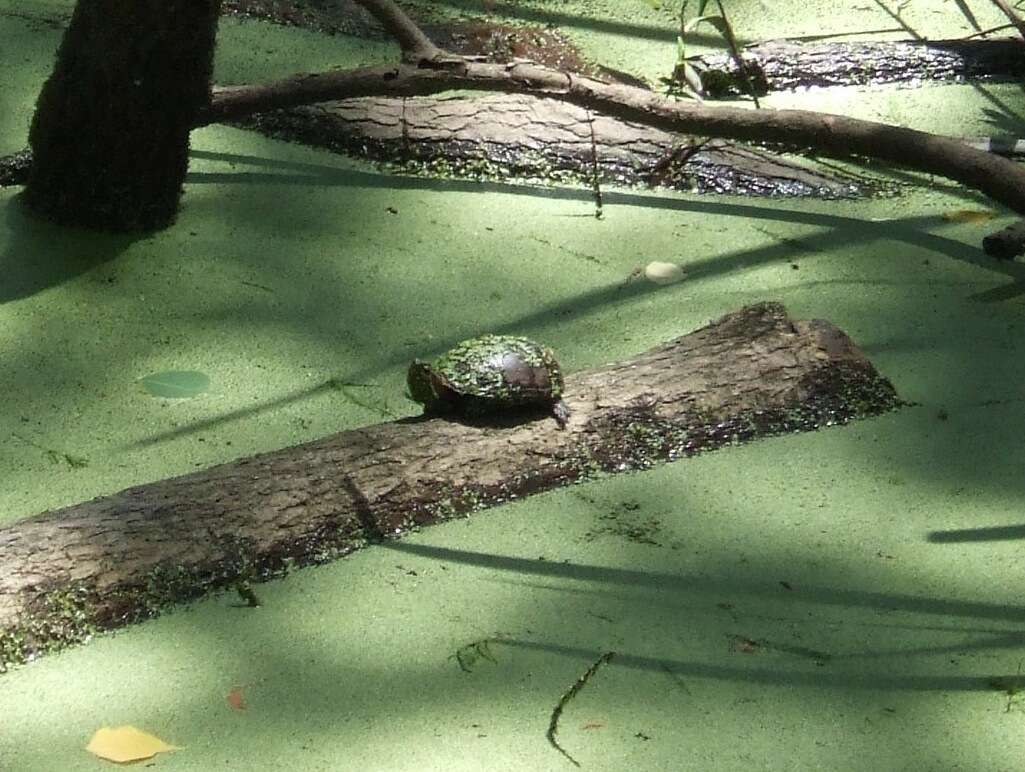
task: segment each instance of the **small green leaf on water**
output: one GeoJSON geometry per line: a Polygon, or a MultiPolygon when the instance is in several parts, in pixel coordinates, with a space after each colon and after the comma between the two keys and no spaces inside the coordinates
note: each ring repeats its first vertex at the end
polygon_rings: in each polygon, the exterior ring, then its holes
{"type": "Polygon", "coordinates": [[[210,380],[206,374],[196,371],[166,371],[145,376],[139,381],[147,392],[153,396],[171,399],[185,399],[194,397],[204,392],[209,388],[210,380]]]}

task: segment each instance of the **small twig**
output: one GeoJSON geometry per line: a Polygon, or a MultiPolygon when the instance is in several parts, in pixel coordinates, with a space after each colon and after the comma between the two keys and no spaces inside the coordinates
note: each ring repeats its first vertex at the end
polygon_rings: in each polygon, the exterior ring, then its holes
{"type": "Polygon", "coordinates": [[[615,652],[607,651],[597,658],[591,665],[561,697],[553,710],[546,736],[551,745],[577,767],[582,765],[560,746],[556,738],[559,719],[566,706],[596,673],[601,666],[607,664],[613,657],[615,652]]]}
{"type": "Polygon", "coordinates": [[[1013,26],[1017,29],[1024,39],[1025,37],[1025,22],[1019,17],[1005,0],[992,0],[993,4],[997,6],[1005,15],[1013,26]]]}
{"type": "Polygon", "coordinates": [[[373,15],[386,31],[396,39],[402,49],[404,61],[414,62],[422,59],[432,60],[445,52],[437,47],[408,15],[391,0],[355,0],[373,15]]]}
{"type": "Polygon", "coordinates": [[[1008,29],[1013,28],[1014,24],[1005,24],[981,30],[963,37],[962,40],[969,40],[978,37],[984,37],[990,34],[1008,29]]]}
{"type": "Polygon", "coordinates": [[[596,203],[595,218],[600,220],[603,215],[603,200],[599,182],[599,172],[597,156],[597,148],[594,127],[594,118],[590,110],[585,108],[590,132],[591,144],[592,186],[596,203]]]}
{"type": "Polygon", "coordinates": [[[741,54],[738,42],[734,34],[721,1],[716,0],[719,11],[723,21],[723,31],[732,57],[738,68],[738,72],[748,93],[751,97],[756,109],[760,109],[760,105],[756,90],[751,80],[746,63],[741,54]]]}

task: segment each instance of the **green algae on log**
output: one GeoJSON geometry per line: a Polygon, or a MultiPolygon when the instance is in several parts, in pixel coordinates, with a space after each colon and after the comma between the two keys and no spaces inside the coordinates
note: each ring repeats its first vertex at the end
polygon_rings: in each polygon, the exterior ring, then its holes
{"type": "Polygon", "coordinates": [[[333,560],[361,547],[445,519],[607,472],[627,471],[764,436],[815,429],[889,411],[902,405],[894,390],[843,332],[824,320],[791,321],[780,303],[762,303],[736,311],[698,330],[628,360],[566,376],[564,398],[573,414],[563,432],[552,431],[544,412],[486,419],[413,418],[375,425],[142,486],[0,527],[0,667],[87,639],[94,633],[149,617],[174,604],[216,589],[286,573],[293,567],[333,560]]]}

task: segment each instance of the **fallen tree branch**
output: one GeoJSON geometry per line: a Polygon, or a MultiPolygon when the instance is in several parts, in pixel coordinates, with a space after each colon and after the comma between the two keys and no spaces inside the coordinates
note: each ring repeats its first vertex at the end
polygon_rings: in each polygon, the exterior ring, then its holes
{"type": "Polygon", "coordinates": [[[392,0],[356,0],[356,2],[370,12],[384,28],[390,34],[396,39],[402,49],[404,62],[416,62],[423,59],[428,60],[441,56],[444,52],[435,45],[412,19],[407,15],[392,0]]]}
{"type": "Polygon", "coordinates": [[[370,542],[395,537],[417,527],[606,472],[626,471],[763,436],[807,430],[893,409],[900,404],[892,388],[841,331],[824,321],[792,322],[779,304],[763,304],[744,309],[631,360],[567,376],[565,396],[573,414],[565,431],[557,431],[551,418],[485,423],[408,419],[349,431],[299,446],[248,458],[184,476],[137,487],[0,528],[0,666],[154,614],[167,605],[221,587],[286,572],[293,566],[334,560],[370,542]]]}
{"type": "Polygon", "coordinates": [[[217,88],[200,124],[234,120],[256,112],[346,98],[373,96],[422,96],[456,88],[539,94],[560,99],[613,116],[666,130],[704,136],[774,143],[792,147],[809,147],[823,155],[839,158],[867,157],[947,177],[983,193],[1018,213],[1025,214],[1025,169],[1008,160],[964,145],[958,140],[910,129],[836,115],[799,110],[754,110],[675,101],[646,90],[619,84],[611,84],[527,63],[496,64],[461,60],[437,60],[419,64],[297,75],[264,85],[217,88]]]}

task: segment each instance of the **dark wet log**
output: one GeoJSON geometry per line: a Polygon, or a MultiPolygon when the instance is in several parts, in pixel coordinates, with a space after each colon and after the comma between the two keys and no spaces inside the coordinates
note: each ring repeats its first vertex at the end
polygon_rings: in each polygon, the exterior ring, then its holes
{"type": "Polygon", "coordinates": [[[983,238],[983,249],[986,254],[999,259],[1011,260],[1020,255],[1025,254],[1025,221],[1019,220],[1011,225],[990,235],[983,238]]]}
{"type": "MultiPolygon", "coordinates": [[[[236,120],[258,113],[334,100],[376,96],[403,97],[431,95],[457,88],[548,96],[622,120],[671,132],[816,150],[819,155],[840,158],[868,157],[947,177],[985,194],[1013,210],[1025,214],[1025,170],[1002,158],[970,148],[953,139],[908,129],[834,115],[797,110],[750,110],[675,101],[641,88],[584,77],[527,62],[500,64],[476,61],[443,52],[428,57],[407,48],[402,65],[295,75],[272,83],[216,89],[208,108],[199,117],[197,125],[236,120]]],[[[389,4],[389,0],[357,0],[369,10],[389,4]]],[[[374,15],[387,27],[386,14],[374,15]]]]}
{"type": "MultiPolygon", "coordinates": [[[[747,47],[741,53],[748,76],[756,94],[812,87],[853,86],[931,81],[951,82],[977,80],[1015,82],[1025,76],[1025,41],[1006,39],[878,42],[808,43],[774,41],[747,47]]],[[[702,81],[709,96],[716,98],[746,94],[747,90],[737,64],[728,53],[696,57],[691,61],[702,74],[702,81]]]]}
{"type": "Polygon", "coordinates": [[[490,95],[475,99],[432,97],[406,99],[370,98],[331,102],[255,115],[238,123],[274,137],[299,142],[422,171],[474,176],[526,178],[547,181],[567,179],[591,185],[596,167],[600,183],[645,184],[691,191],[755,195],[853,197],[873,192],[872,181],[815,169],[810,163],[787,159],[765,150],[720,140],[685,137],[637,123],[618,120],[563,101],[520,95],[490,95]]]}
{"type": "Polygon", "coordinates": [[[751,306],[633,359],[567,376],[565,398],[572,413],[567,429],[558,431],[552,417],[520,416],[490,423],[411,419],[376,425],[139,487],[22,521],[0,529],[0,663],[81,639],[95,629],[112,628],[150,615],[164,606],[237,581],[283,573],[294,566],[330,560],[375,541],[517,497],[578,481],[599,472],[619,472],[769,435],[812,429],[894,409],[899,403],[893,389],[841,330],[824,321],[792,322],[778,303],[751,306]]]}

